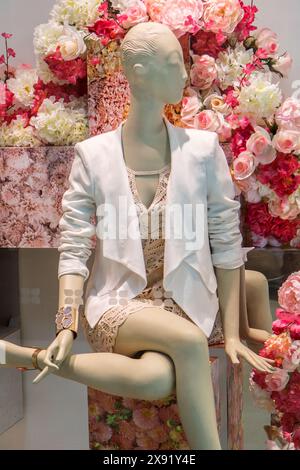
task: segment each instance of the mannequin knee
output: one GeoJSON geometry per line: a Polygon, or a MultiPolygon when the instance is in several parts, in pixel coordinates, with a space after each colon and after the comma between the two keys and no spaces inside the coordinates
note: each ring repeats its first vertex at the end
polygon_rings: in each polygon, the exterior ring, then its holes
{"type": "Polygon", "coordinates": [[[146,400],[156,400],[164,398],[175,392],[175,369],[171,360],[167,363],[162,363],[154,362],[151,364],[145,364],[144,369],[137,374],[135,378],[135,383],[134,387],[139,396],[146,400]]]}
{"type": "Polygon", "coordinates": [[[268,288],[268,281],[265,275],[259,271],[247,270],[246,269],[245,274],[246,286],[247,292],[252,293],[255,295],[255,291],[259,289],[267,290],[268,288]]]}
{"type": "Polygon", "coordinates": [[[186,326],[177,336],[172,342],[171,346],[171,357],[175,358],[179,355],[181,357],[185,355],[187,356],[195,354],[197,352],[202,352],[206,351],[208,347],[208,343],[207,338],[202,330],[198,326],[191,324],[186,326]]]}

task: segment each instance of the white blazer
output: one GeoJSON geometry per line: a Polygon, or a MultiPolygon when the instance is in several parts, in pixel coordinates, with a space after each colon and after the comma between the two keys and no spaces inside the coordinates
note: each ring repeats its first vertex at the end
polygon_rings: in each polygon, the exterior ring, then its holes
{"type": "MultiPolygon", "coordinates": [[[[214,266],[229,269],[239,268],[247,260],[246,253],[253,248],[242,248],[242,237],[239,227],[239,216],[240,202],[235,199],[235,191],[226,158],[215,132],[176,127],[166,120],[171,150],[171,168],[166,197],[166,208],[174,204],[190,204],[193,208],[197,202],[204,208],[201,224],[203,231],[202,247],[187,242],[197,241],[186,225],[186,231],[191,237],[176,238],[173,224],[170,224],[169,237],[165,237],[163,287],[186,313],[209,338],[219,307],[214,266]]],[[[128,204],[135,207],[123,154],[121,137],[122,123],[115,130],[91,137],[75,145],[75,155],[69,178],[69,188],[63,196],[62,205],[63,214],[59,222],[60,232],[58,278],[65,274],[78,273],[88,280],[85,296],[85,315],[90,326],[94,327],[104,312],[112,306],[110,298],[114,295],[118,298],[125,295],[128,300],[133,298],[145,288],[147,281],[141,238],[104,238],[98,236],[95,225],[91,224],[91,216],[96,214],[96,208],[106,202],[117,208],[120,196],[126,196],[128,204]],[[91,237],[96,234],[97,238],[94,264],[90,274],[86,265],[91,252],[92,243],[91,237]]],[[[138,224],[138,216],[135,208],[125,219],[127,224],[138,224]]]]}

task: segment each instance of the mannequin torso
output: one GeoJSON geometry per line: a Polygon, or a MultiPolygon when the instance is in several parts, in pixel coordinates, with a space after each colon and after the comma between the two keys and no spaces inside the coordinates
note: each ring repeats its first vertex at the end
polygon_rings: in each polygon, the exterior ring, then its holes
{"type": "Polygon", "coordinates": [[[159,181],[159,174],[161,169],[170,164],[171,160],[171,153],[167,130],[164,122],[162,118],[158,125],[161,129],[157,134],[148,132],[146,133],[139,133],[127,122],[123,125],[122,132],[122,138],[123,156],[127,167],[135,177],[136,188],[140,199],[146,208],[150,207],[156,194],[159,181]]]}

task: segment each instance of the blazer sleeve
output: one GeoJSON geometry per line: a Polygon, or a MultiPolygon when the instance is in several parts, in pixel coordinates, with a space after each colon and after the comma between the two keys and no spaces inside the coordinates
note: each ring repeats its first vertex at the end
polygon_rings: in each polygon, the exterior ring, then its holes
{"type": "Polygon", "coordinates": [[[235,191],[234,186],[225,154],[219,143],[218,135],[214,132],[214,141],[213,152],[207,157],[207,190],[208,230],[210,245],[212,256],[212,264],[216,267],[227,269],[233,269],[242,266],[247,258],[246,254],[251,248],[246,249],[242,248],[242,236],[239,228],[240,224],[239,214],[240,202],[235,199],[235,191]]]}
{"type": "Polygon", "coordinates": [[[87,261],[91,254],[92,242],[91,238],[96,232],[96,227],[90,222],[91,216],[95,214],[95,204],[93,186],[89,171],[84,158],[83,152],[78,143],[74,146],[75,154],[69,177],[69,187],[62,197],[62,208],[63,214],[59,222],[60,238],[58,249],[60,253],[58,271],[58,278],[65,274],[79,274],[83,276],[85,280],[89,277],[89,271],[86,265],[87,261]]]}

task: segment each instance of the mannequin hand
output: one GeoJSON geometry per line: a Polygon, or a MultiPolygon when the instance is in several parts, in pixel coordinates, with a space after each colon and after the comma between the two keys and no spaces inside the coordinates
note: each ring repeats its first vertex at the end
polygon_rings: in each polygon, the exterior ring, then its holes
{"type": "Polygon", "coordinates": [[[265,372],[273,372],[277,369],[272,365],[275,361],[270,359],[261,357],[252,351],[247,347],[238,339],[235,338],[231,338],[227,340],[225,338],[225,351],[230,358],[233,364],[239,364],[238,356],[243,358],[253,367],[260,371],[265,372]]]}
{"type": "Polygon", "coordinates": [[[60,367],[70,352],[72,348],[74,339],[73,334],[71,330],[66,329],[61,331],[47,349],[46,351],[46,355],[44,359],[44,364],[46,365],[39,375],[34,379],[33,383],[37,383],[41,381],[44,377],[51,373],[55,370],[59,370],[60,367]]]}

